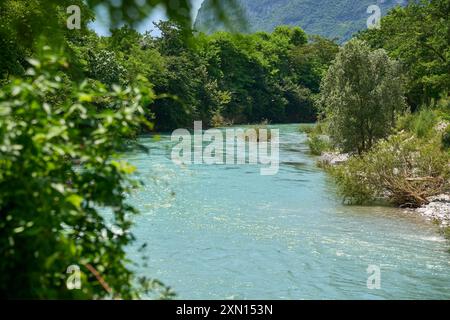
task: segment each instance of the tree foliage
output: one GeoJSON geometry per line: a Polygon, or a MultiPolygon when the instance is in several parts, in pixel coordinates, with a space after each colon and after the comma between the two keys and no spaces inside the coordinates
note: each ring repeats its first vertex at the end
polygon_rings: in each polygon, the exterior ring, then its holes
{"type": "MultiPolygon", "coordinates": [[[[117,64],[125,68],[125,74],[120,77],[132,82],[136,74],[140,73],[150,81],[158,97],[150,108],[155,117],[156,129],[166,131],[181,127],[191,127],[194,120],[201,120],[208,126],[229,123],[245,123],[260,122],[266,119],[273,122],[310,122],[315,120],[316,112],[313,103],[321,78],[337,52],[337,44],[315,36],[309,43],[305,33],[299,28],[281,26],[271,34],[267,33],[260,33],[245,35],[223,32],[211,35],[190,33],[190,41],[185,41],[185,33],[179,24],[167,20],[154,24],[160,30],[161,36],[153,37],[148,34],[140,35],[127,26],[112,31],[111,37],[81,42],[78,46],[82,52],[90,52],[85,59],[92,61],[91,56],[98,56],[104,49],[115,54],[114,63],[105,65],[105,76],[110,77],[118,73],[111,69],[117,64]]],[[[87,68],[89,72],[93,72],[93,65],[87,68]]],[[[95,78],[104,81],[99,73],[95,78]]]]}
{"type": "Polygon", "coordinates": [[[329,132],[333,142],[346,152],[356,151],[360,154],[370,149],[378,139],[387,137],[395,125],[396,113],[405,109],[405,104],[403,94],[401,74],[398,63],[389,58],[384,50],[378,50],[372,51],[367,44],[359,40],[352,40],[344,46],[338,54],[333,64],[330,68],[322,83],[320,104],[329,124],[329,132]]]}
{"type": "Polygon", "coordinates": [[[384,48],[391,57],[401,61],[408,76],[407,89],[408,102],[414,110],[423,105],[429,105],[440,98],[448,96],[450,88],[450,2],[446,0],[423,0],[419,1],[411,1],[405,8],[397,8],[382,19],[380,28],[367,30],[358,37],[365,40],[374,48],[384,48]]]}
{"type": "Polygon", "coordinates": [[[114,86],[111,92],[99,82],[85,81],[79,84],[68,83],[64,73],[69,66],[67,62],[52,55],[45,55],[41,61],[29,60],[33,68],[28,69],[26,78],[13,78],[0,92],[0,206],[1,210],[0,231],[0,250],[3,258],[0,264],[0,294],[9,298],[96,298],[109,297],[136,298],[141,293],[133,286],[134,276],[127,261],[124,249],[133,239],[130,229],[132,225],[130,217],[137,212],[125,202],[126,196],[139,183],[129,177],[135,168],[120,160],[118,153],[130,144],[126,138],[134,134],[141,123],[144,112],[142,106],[153,100],[153,93],[145,88],[114,86]],[[69,265],[80,265],[83,281],[82,290],[67,291],[65,272],[69,265]],[[108,291],[87,267],[95,268],[108,286],[108,291]]]}

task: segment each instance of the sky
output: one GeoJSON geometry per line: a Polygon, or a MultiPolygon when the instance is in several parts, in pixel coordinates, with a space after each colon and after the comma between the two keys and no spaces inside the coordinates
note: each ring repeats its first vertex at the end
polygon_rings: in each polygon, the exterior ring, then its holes
{"type": "MultiPolygon", "coordinates": [[[[105,36],[109,35],[108,16],[105,10],[99,9],[96,15],[96,21],[90,24],[91,28],[96,31],[96,33],[102,36],[105,36]]],[[[154,12],[138,27],[138,31],[141,32],[149,31],[154,29],[153,23],[161,20],[165,20],[166,18],[165,12],[163,8],[156,8],[154,12]]],[[[191,0],[193,9],[192,11],[193,21],[195,21],[196,16],[199,9],[204,0],[191,0]]],[[[158,35],[158,31],[153,31],[153,35],[158,35]]]]}

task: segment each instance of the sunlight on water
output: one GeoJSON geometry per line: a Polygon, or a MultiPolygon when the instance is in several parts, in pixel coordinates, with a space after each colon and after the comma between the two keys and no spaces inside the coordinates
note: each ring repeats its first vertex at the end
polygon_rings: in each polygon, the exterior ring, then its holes
{"type": "Polygon", "coordinates": [[[148,268],[139,271],[147,276],[157,278],[171,286],[184,299],[450,299],[450,246],[439,234],[437,228],[421,218],[393,208],[343,206],[335,196],[333,182],[315,166],[315,158],[309,155],[305,136],[298,132],[298,125],[280,125],[280,172],[274,176],[260,176],[259,166],[203,165],[177,167],[170,161],[170,136],[164,136],[158,141],[150,137],[142,138],[141,142],[150,148],[150,154],[138,152],[127,154],[128,159],[138,167],[139,177],[146,185],[134,194],[129,201],[143,213],[136,220],[135,233],[138,240],[130,250],[131,257],[138,259],[137,247],[148,242],[148,268]],[[381,269],[381,290],[369,290],[366,286],[368,265],[378,265],[381,269]]]}

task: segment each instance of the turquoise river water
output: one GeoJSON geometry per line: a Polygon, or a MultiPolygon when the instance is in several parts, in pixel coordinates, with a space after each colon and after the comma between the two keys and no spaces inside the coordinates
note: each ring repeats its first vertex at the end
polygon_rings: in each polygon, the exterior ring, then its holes
{"type": "Polygon", "coordinates": [[[345,206],[337,197],[333,183],[322,170],[315,166],[316,159],[309,154],[305,136],[298,131],[298,125],[275,126],[280,129],[280,171],[275,176],[260,176],[260,166],[214,165],[177,166],[170,160],[171,144],[169,135],[163,135],[158,139],[144,136],[140,142],[150,148],[150,154],[138,151],[127,154],[127,159],[138,168],[138,176],[146,184],[130,197],[130,202],[141,211],[133,231],[138,239],[129,250],[129,257],[139,260],[137,248],[148,242],[148,267],[139,269],[140,273],[160,280],[173,288],[181,299],[450,299],[450,245],[439,233],[437,227],[420,217],[394,208],[345,206]],[[381,269],[381,288],[370,290],[367,286],[369,264],[377,266],[381,269]]]}

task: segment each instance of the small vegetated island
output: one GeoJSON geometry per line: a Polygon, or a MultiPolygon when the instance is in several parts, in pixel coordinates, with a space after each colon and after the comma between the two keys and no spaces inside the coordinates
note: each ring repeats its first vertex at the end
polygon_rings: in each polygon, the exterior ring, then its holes
{"type": "MultiPolygon", "coordinates": [[[[244,33],[222,31],[206,34],[191,28],[190,1],[179,1],[176,9],[168,1],[104,2],[104,9],[110,13],[112,27],[110,36],[99,36],[87,26],[95,17],[96,0],[7,0],[0,3],[0,251],[0,297],[12,298],[131,299],[144,297],[174,298],[174,291],[158,280],[139,275],[136,270],[148,266],[130,262],[125,249],[136,240],[132,229],[138,210],[126,200],[143,185],[136,168],[124,160],[123,153],[145,149],[138,138],[143,134],[192,127],[195,120],[210,128],[246,124],[267,124],[318,123],[314,126],[301,126],[308,135],[311,154],[320,155],[319,162],[335,180],[344,201],[349,204],[383,203],[413,209],[446,226],[450,216],[450,46],[449,0],[418,1],[392,10],[381,21],[380,27],[358,33],[361,16],[346,25],[344,20],[335,32],[320,32],[330,24],[307,23],[311,35],[298,26],[283,25],[273,18],[274,25],[244,33]],[[137,32],[134,26],[148,15],[157,3],[166,7],[170,20],[154,23],[159,35],[137,32]],[[67,270],[76,270],[82,284],[79,290],[68,290],[67,270]],[[66,11],[71,5],[80,8],[80,27],[69,28],[67,22],[77,11],[66,11]],[[325,36],[341,36],[341,45],[325,36]]],[[[208,15],[232,25],[234,20],[225,18],[232,1],[207,3],[208,15]]],[[[147,244],[136,250],[145,257],[147,244]]],[[[196,23],[199,27],[204,18],[202,14],[196,23]]],[[[288,17],[282,21],[298,21],[288,17]]]]}

